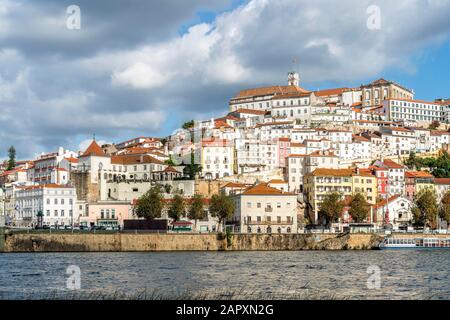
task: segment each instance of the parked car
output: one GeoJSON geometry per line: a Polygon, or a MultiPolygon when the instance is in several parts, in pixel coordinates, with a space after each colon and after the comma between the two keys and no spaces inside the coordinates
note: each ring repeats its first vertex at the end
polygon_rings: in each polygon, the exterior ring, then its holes
{"type": "Polygon", "coordinates": [[[67,225],[63,228],[66,230],[72,230],[72,226],[68,225],[67,225]]]}
{"type": "Polygon", "coordinates": [[[92,225],[91,230],[94,231],[106,230],[106,227],[104,226],[93,226],[92,225]]]}
{"type": "Polygon", "coordinates": [[[87,231],[91,229],[87,226],[83,225],[82,225],[78,228],[81,230],[84,230],[87,231]]]}

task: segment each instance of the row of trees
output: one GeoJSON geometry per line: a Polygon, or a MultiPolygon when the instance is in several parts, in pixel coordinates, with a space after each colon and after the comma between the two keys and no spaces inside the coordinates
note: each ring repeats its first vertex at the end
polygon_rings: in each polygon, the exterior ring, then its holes
{"type": "MultiPolygon", "coordinates": [[[[338,221],[341,215],[346,204],[342,199],[342,195],[337,192],[333,192],[325,195],[324,199],[320,205],[319,215],[321,218],[325,218],[328,228],[331,224],[338,221]]],[[[349,209],[349,214],[355,222],[359,223],[364,221],[368,216],[370,212],[370,205],[362,194],[358,193],[353,196],[349,204],[348,203],[349,209]]]]}
{"type": "Polygon", "coordinates": [[[434,190],[424,189],[416,195],[413,206],[412,211],[414,219],[414,225],[418,226],[429,227],[435,230],[438,226],[438,217],[450,223],[450,191],[447,191],[439,203],[436,196],[434,190]]]}
{"type": "MultiPolygon", "coordinates": [[[[440,202],[438,203],[436,195],[434,191],[429,189],[424,189],[416,195],[412,209],[412,213],[414,218],[414,226],[429,227],[433,229],[438,228],[438,217],[446,221],[450,224],[450,191],[447,191],[440,202]]],[[[340,193],[335,192],[326,194],[320,206],[319,214],[321,218],[325,218],[328,227],[334,222],[338,222],[343,210],[346,205],[340,193]]],[[[370,210],[370,205],[362,194],[358,194],[354,195],[349,203],[349,214],[355,222],[359,223],[364,221],[369,216],[370,210]]]]}
{"type": "Polygon", "coordinates": [[[415,153],[411,153],[408,159],[404,163],[408,168],[413,169],[420,170],[424,168],[431,170],[431,174],[438,178],[450,178],[450,156],[448,152],[442,150],[439,154],[437,158],[431,157],[421,158],[417,157],[415,153]]]}
{"type": "MultiPolygon", "coordinates": [[[[167,207],[167,215],[175,221],[179,221],[181,218],[186,217],[195,221],[195,227],[198,220],[206,218],[206,210],[203,197],[197,194],[193,196],[191,203],[188,205],[183,197],[180,193],[176,193],[173,197],[171,202],[167,207]]],[[[161,186],[157,185],[151,188],[148,192],[138,199],[135,211],[138,217],[143,217],[147,219],[151,219],[160,218],[165,207],[161,186]]],[[[235,206],[232,198],[222,193],[211,196],[209,207],[210,215],[218,218],[220,226],[229,219],[233,217],[235,206]]]]}

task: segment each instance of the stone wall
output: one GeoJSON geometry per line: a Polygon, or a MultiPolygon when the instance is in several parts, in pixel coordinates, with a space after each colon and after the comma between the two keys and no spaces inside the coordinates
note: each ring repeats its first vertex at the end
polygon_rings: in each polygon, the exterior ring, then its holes
{"type": "Polygon", "coordinates": [[[145,251],[220,251],[224,250],[235,251],[266,251],[289,250],[334,250],[357,249],[376,249],[383,237],[367,234],[348,234],[342,235],[320,234],[284,234],[280,235],[254,234],[236,234],[228,238],[224,235],[212,234],[139,234],[125,233],[103,234],[70,234],[54,233],[50,234],[24,233],[6,234],[3,248],[3,252],[122,252],[145,251]]]}

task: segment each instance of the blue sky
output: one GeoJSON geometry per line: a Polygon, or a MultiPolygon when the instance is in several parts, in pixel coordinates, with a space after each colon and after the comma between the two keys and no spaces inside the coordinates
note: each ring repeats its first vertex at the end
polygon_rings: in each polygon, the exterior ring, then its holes
{"type": "Polygon", "coordinates": [[[117,142],[137,136],[166,136],[189,119],[207,119],[225,114],[229,99],[241,89],[269,85],[282,85],[286,83],[286,73],[292,69],[292,59],[297,58],[302,87],[310,90],[338,87],[353,87],[383,77],[415,90],[416,98],[430,100],[440,97],[450,97],[450,41],[450,1],[377,1],[380,10],[381,28],[373,31],[367,27],[368,9],[374,2],[367,0],[317,0],[185,0],[157,1],[134,0],[126,4],[119,0],[102,1],[78,0],[82,18],[80,30],[69,30],[66,25],[68,0],[52,1],[0,0],[0,159],[5,158],[10,144],[16,147],[19,158],[32,158],[38,153],[55,151],[60,146],[73,150],[83,148],[95,132],[99,141],[117,142]]]}

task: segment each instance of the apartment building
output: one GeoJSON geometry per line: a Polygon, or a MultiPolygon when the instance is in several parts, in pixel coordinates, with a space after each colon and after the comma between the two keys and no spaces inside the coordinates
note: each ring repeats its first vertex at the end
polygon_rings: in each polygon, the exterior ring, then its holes
{"type": "Polygon", "coordinates": [[[235,210],[234,219],[237,225],[238,231],[244,233],[297,233],[297,196],[295,193],[283,192],[276,188],[270,187],[264,183],[248,188],[248,189],[234,197],[235,203],[235,210]]]}

